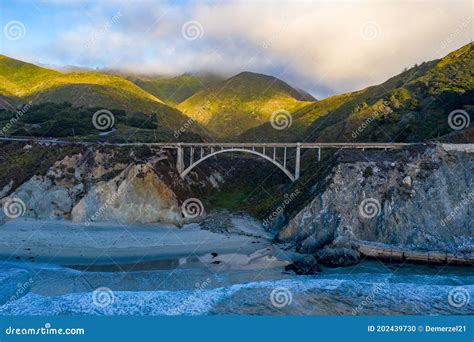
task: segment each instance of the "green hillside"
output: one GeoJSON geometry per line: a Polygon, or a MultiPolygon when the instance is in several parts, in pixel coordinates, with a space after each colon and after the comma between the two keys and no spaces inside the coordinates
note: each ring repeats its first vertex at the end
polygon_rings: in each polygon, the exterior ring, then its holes
{"type": "Polygon", "coordinates": [[[370,87],[360,91],[338,95],[310,104],[292,113],[293,121],[291,127],[281,131],[275,130],[267,123],[243,133],[238,139],[248,141],[264,136],[271,141],[344,141],[400,141],[413,142],[434,139],[453,132],[448,123],[448,114],[455,109],[463,109],[472,114],[474,107],[474,44],[471,43],[451,53],[442,59],[428,62],[413,67],[379,85],[370,87]]]}
{"type": "MultiPolygon", "coordinates": [[[[44,103],[55,103],[59,104],[68,103],[78,108],[92,108],[124,111],[129,114],[141,113],[152,115],[157,118],[157,125],[161,129],[174,131],[186,123],[190,119],[178,110],[167,105],[161,100],[129,81],[117,75],[103,74],[92,72],[66,73],[41,67],[0,55],[0,107],[11,110],[19,104],[24,104],[30,102],[36,105],[44,103]]],[[[197,123],[188,129],[192,132],[204,132],[202,128],[197,123]]]]}
{"type": "Polygon", "coordinates": [[[399,141],[412,142],[436,139],[461,142],[472,138],[472,127],[462,132],[454,132],[447,122],[450,111],[461,109],[472,115],[474,107],[474,44],[470,43],[440,59],[416,65],[378,85],[354,92],[336,95],[319,101],[274,77],[248,72],[241,73],[224,81],[213,75],[183,75],[172,78],[125,74],[98,73],[93,71],[75,72],[62,72],[41,67],[0,55],[0,108],[6,108],[0,114],[0,124],[8,122],[17,106],[31,102],[33,106],[23,120],[10,129],[9,134],[47,134],[58,137],[73,132],[93,137],[98,134],[89,125],[93,110],[110,109],[117,117],[117,130],[107,137],[119,140],[172,140],[175,131],[186,126],[186,135],[174,137],[179,140],[202,139],[253,141],[399,141]],[[291,126],[277,131],[269,122],[275,111],[288,111],[291,115],[291,126]],[[60,114],[73,118],[67,122],[59,121],[60,114]],[[77,122],[86,118],[89,127],[77,122]]]}
{"type": "Polygon", "coordinates": [[[67,85],[97,85],[107,87],[117,91],[126,92],[140,99],[144,99],[158,103],[162,103],[162,101],[132,83],[117,76],[90,72],[78,73],[65,73],[41,67],[0,55],[0,92],[4,94],[8,94],[20,97],[32,96],[40,93],[67,85]]]}
{"type": "Polygon", "coordinates": [[[175,106],[189,98],[197,92],[222,81],[222,78],[216,75],[210,74],[196,75],[186,74],[174,77],[154,76],[132,75],[127,75],[126,78],[144,90],[162,100],[167,104],[171,106],[175,106]]]}
{"type": "Polygon", "coordinates": [[[138,112],[128,113],[123,110],[111,109],[114,119],[114,127],[107,128],[105,134],[93,125],[93,114],[103,108],[86,107],[78,107],[68,103],[57,103],[47,102],[38,104],[27,105],[19,118],[16,111],[0,109],[0,136],[4,133],[3,129],[7,129],[6,135],[15,136],[53,137],[97,141],[120,142],[158,142],[181,141],[201,141],[206,133],[198,134],[191,130],[186,130],[180,133],[178,140],[175,136],[175,131],[170,129],[176,124],[160,121],[159,115],[151,115],[138,112]],[[18,121],[12,121],[12,118],[18,118],[18,121]]]}
{"type": "Polygon", "coordinates": [[[179,105],[179,109],[213,132],[216,137],[222,139],[229,139],[238,135],[247,130],[269,121],[272,113],[278,110],[294,111],[303,107],[315,99],[293,88],[284,82],[274,77],[248,72],[243,72],[208,89],[200,91],[179,105]]]}

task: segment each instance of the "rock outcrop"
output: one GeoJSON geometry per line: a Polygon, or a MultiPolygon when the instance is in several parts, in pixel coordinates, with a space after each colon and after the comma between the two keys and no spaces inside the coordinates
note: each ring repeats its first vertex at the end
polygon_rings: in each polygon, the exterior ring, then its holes
{"type": "Polygon", "coordinates": [[[103,181],[95,184],[88,190],[86,195],[72,208],[71,216],[73,221],[89,223],[95,221],[116,221],[126,223],[145,223],[164,222],[180,225],[183,221],[177,198],[173,191],[160,179],[150,165],[142,164],[140,165],[131,165],[118,175],[107,182],[103,181]]]}
{"type": "Polygon", "coordinates": [[[472,254],[474,250],[474,227],[472,215],[474,209],[473,154],[457,151],[447,151],[440,146],[418,146],[397,151],[340,151],[336,162],[326,178],[321,180],[312,188],[316,190],[313,199],[300,211],[278,233],[278,241],[293,243],[299,252],[317,254],[326,261],[341,258],[343,265],[346,261],[357,262],[357,245],[361,243],[381,243],[407,250],[438,251],[457,254],[462,253],[472,254]]]}
{"type": "MultiPolygon", "coordinates": [[[[193,195],[174,169],[174,164],[170,155],[164,152],[138,151],[121,150],[120,148],[85,148],[78,153],[67,155],[53,164],[41,174],[36,174],[12,191],[12,182],[7,183],[2,190],[0,200],[2,207],[14,200],[16,205],[13,209],[23,216],[45,219],[63,218],[86,224],[96,221],[106,221],[128,223],[168,223],[179,225],[188,222],[181,212],[180,203],[193,195]]],[[[0,217],[2,221],[13,217],[5,214],[5,210],[0,210],[0,217]]]]}
{"type": "Polygon", "coordinates": [[[34,176],[28,181],[20,186],[12,196],[12,197],[21,199],[25,205],[25,215],[36,218],[47,219],[51,219],[64,217],[68,217],[78,196],[84,189],[84,184],[80,183],[75,185],[67,186],[63,184],[54,183],[54,180],[46,176],[34,176]]]}

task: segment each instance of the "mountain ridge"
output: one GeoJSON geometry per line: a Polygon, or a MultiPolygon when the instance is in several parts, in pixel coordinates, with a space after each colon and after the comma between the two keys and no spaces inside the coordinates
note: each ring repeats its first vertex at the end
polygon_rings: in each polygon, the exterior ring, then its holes
{"type": "Polygon", "coordinates": [[[177,76],[152,76],[132,74],[124,74],[123,77],[124,77],[151,94],[161,99],[168,105],[175,107],[180,103],[184,101],[199,91],[223,80],[219,75],[213,74],[196,75],[191,73],[185,73],[177,76]]]}
{"type": "Polygon", "coordinates": [[[321,142],[344,141],[402,141],[413,142],[427,140],[452,133],[448,120],[448,113],[457,109],[472,113],[474,102],[473,90],[474,86],[474,44],[470,43],[439,59],[422,63],[404,71],[377,85],[367,87],[361,90],[332,96],[306,106],[292,113],[292,126],[280,131],[273,129],[269,122],[248,130],[239,136],[239,141],[251,141],[264,135],[269,141],[317,141],[321,142]]]}
{"type": "MultiPolygon", "coordinates": [[[[93,72],[67,73],[45,68],[2,55],[0,55],[0,108],[16,111],[17,106],[29,103],[36,105],[47,103],[54,103],[58,104],[69,103],[78,108],[77,114],[81,113],[81,108],[90,108],[124,111],[129,115],[138,115],[145,114],[151,117],[156,117],[157,125],[166,131],[168,136],[174,131],[188,122],[189,118],[174,107],[169,106],[162,101],[131,82],[116,75],[110,75],[93,72]]],[[[197,124],[189,127],[190,132],[203,133],[204,129],[197,124]]],[[[143,123],[149,128],[149,122],[143,123]]]]}
{"type": "Polygon", "coordinates": [[[207,90],[201,90],[180,104],[176,107],[187,115],[206,127],[217,136],[226,139],[237,136],[246,130],[268,121],[274,111],[292,111],[314,101],[314,98],[300,92],[283,81],[273,76],[244,71],[225,80],[207,90]]]}
{"type": "Polygon", "coordinates": [[[471,114],[474,107],[474,44],[470,43],[438,59],[413,66],[379,84],[355,91],[317,100],[306,92],[292,86],[274,76],[244,71],[223,80],[213,76],[186,74],[174,77],[144,75],[103,73],[92,71],[67,73],[38,66],[0,55],[0,106],[12,110],[16,105],[31,101],[36,104],[50,102],[57,103],[68,102],[77,107],[101,107],[155,115],[159,117],[158,121],[171,131],[187,125],[191,131],[200,132],[209,139],[217,141],[358,141],[422,141],[448,135],[450,140],[465,139],[473,134],[454,134],[447,124],[447,115],[454,110],[463,110],[471,114]],[[281,112],[290,116],[291,121],[287,127],[276,129],[271,125],[272,115],[281,112]],[[163,94],[165,101],[155,95],[163,94]]]}

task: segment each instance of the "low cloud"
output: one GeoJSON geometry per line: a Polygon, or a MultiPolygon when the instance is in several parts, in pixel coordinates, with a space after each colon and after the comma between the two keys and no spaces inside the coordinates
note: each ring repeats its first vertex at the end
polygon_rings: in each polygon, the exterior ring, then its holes
{"type": "MultiPolygon", "coordinates": [[[[193,2],[169,4],[148,1],[124,2],[107,1],[91,9],[83,22],[57,31],[52,43],[36,46],[36,55],[41,56],[41,62],[117,68],[133,71],[169,75],[192,71],[213,71],[229,75],[245,70],[272,74],[310,91],[318,97],[358,89],[380,82],[414,64],[441,57],[471,40],[473,25],[471,1],[417,1],[297,2],[240,2],[236,1],[212,3],[193,2]],[[197,21],[202,28],[200,37],[193,40],[183,38],[182,26],[189,21],[197,21]]],[[[18,50],[25,55],[33,55],[26,45],[18,50]]]]}

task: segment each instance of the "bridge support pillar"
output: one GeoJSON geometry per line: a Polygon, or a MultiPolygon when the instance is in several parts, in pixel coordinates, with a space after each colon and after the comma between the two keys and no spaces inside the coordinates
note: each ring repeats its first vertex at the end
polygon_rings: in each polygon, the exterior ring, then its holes
{"type": "Polygon", "coordinates": [[[295,180],[299,179],[300,175],[300,149],[301,151],[300,143],[298,143],[296,148],[296,152],[295,169],[295,180]]]}
{"type": "Polygon", "coordinates": [[[180,143],[179,145],[178,143],[177,152],[177,162],[176,167],[179,173],[181,174],[184,170],[184,159],[183,148],[180,143]]]}

